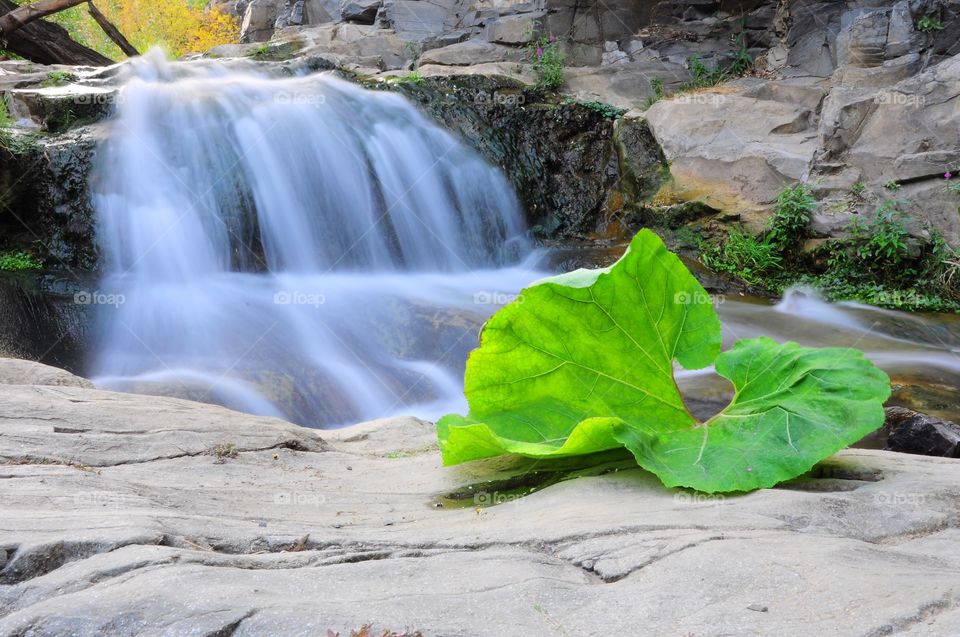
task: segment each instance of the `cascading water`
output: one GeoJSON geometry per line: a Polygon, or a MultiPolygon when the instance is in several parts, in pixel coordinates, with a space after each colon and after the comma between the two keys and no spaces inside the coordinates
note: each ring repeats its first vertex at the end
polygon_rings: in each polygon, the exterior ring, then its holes
{"type": "Polygon", "coordinates": [[[208,65],[173,65],[153,54],[132,64],[132,77],[123,87],[111,136],[100,154],[94,201],[107,273],[100,290],[124,301],[102,312],[101,340],[94,363],[95,382],[105,388],[181,395],[316,426],[328,426],[403,412],[429,416],[461,406],[461,373],[467,352],[475,345],[478,326],[501,298],[539,276],[523,264],[530,255],[519,206],[506,179],[453,137],[429,122],[399,95],[365,90],[328,75],[280,79],[208,65]]]}

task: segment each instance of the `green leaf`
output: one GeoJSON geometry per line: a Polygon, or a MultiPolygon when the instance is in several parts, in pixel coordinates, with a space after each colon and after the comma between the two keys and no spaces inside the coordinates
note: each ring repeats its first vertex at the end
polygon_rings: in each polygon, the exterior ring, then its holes
{"type": "Polygon", "coordinates": [[[468,363],[465,384],[470,411],[467,416],[447,415],[438,422],[438,435],[445,465],[508,453],[539,457],[579,455],[624,446],[632,452],[641,466],[657,474],[666,485],[690,487],[709,492],[749,490],[773,485],[806,472],[820,460],[867,435],[884,423],[883,403],[890,394],[889,378],[855,349],[805,349],[794,343],[779,344],[766,337],[744,341],[720,355],[720,324],[709,297],[677,257],[668,251],[655,233],[641,231],[619,262],[604,270],[575,272],[538,282],[490,319],[468,363]],[[737,394],[724,412],[701,424],[686,409],[673,377],[675,360],[690,370],[714,364],[718,373],[732,382],[737,394]]]}
{"type": "Polygon", "coordinates": [[[658,475],[667,486],[687,486],[704,492],[744,491],[771,486],[805,473],[822,459],[854,443],[884,424],[883,402],[890,396],[890,379],[857,350],[834,348],[818,349],[804,348],[794,343],[779,344],[767,337],[740,341],[733,349],[720,355],[716,364],[717,373],[733,382],[737,395],[728,407],[705,423],[692,427],[668,427],[656,422],[620,424],[615,435],[634,455],[641,466],[658,475]]]}
{"type": "Polygon", "coordinates": [[[720,324],[708,295],[675,254],[668,252],[657,235],[644,229],[634,238],[628,251],[618,262],[606,270],[581,270],[542,281],[523,291],[517,301],[498,312],[484,327],[480,348],[473,352],[467,365],[465,389],[471,411],[467,417],[448,415],[438,422],[439,439],[446,465],[506,453],[543,457],[576,455],[623,446],[614,436],[614,429],[625,422],[654,421],[670,426],[692,426],[695,421],[684,404],[672,374],[675,359],[688,369],[699,369],[714,362],[721,345],[720,324]]]}

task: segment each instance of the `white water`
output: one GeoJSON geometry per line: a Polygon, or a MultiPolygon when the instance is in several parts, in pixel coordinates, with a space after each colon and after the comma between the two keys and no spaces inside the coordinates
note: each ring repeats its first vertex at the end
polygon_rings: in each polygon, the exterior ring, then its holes
{"type": "Polygon", "coordinates": [[[401,413],[429,416],[464,407],[461,392],[463,361],[476,342],[476,329],[502,298],[542,275],[533,271],[519,206],[505,177],[395,94],[367,91],[330,76],[276,79],[209,66],[172,65],[153,55],[136,62],[122,92],[113,132],[100,157],[95,185],[100,241],[108,272],[99,292],[119,296],[124,303],[102,309],[101,339],[93,365],[99,387],[190,396],[254,413],[280,416],[313,426],[328,426],[401,413]],[[443,322],[461,325],[457,334],[442,333],[443,322]]]}

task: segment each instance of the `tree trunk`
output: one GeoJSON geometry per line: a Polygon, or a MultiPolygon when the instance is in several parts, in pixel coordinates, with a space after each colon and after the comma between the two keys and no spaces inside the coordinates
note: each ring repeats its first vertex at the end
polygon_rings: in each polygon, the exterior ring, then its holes
{"type": "Polygon", "coordinates": [[[111,40],[120,48],[123,53],[129,57],[134,57],[140,55],[137,50],[125,37],[92,2],[88,2],[88,9],[89,13],[111,40]]]}
{"type": "Polygon", "coordinates": [[[25,5],[8,12],[0,18],[0,36],[7,38],[15,31],[33,21],[51,14],[56,13],[87,1],[88,0],[41,0],[25,5]]]}
{"type": "MultiPolygon", "coordinates": [[[[59,26],[42,20],[38,20],[25,25],[11,33],[0,36],[7,41],[3,48],[27,59],[42,64],[55,64],[101,66],[112,64],[112,60],[72,40],[66,30],[59,26]]],[[[0,0],[0,13],[8,14],[21,8],[11,0],[0,0]]]]}

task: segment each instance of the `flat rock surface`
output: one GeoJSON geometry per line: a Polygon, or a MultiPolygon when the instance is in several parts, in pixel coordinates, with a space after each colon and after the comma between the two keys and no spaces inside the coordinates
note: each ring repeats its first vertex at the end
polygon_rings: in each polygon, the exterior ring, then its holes
{"type": "Polygon", "coordinates": [[[335,431],[317,431],[182,400],[110,393],[86,387],[0,386],[0,635],[325,635],[328,629],[345,634],[369,622],[379,629],[420,630],[427,636],[586,635],[960,635],[960,461],[863,450],[848,450],[820,464],[810,476],[771,490],[724,498],[668,489],[621,455],[610,454],[572,462],[499,459],[444,469],[436,448],[433,425],[413,418],[384,420],[335,431]]]}

